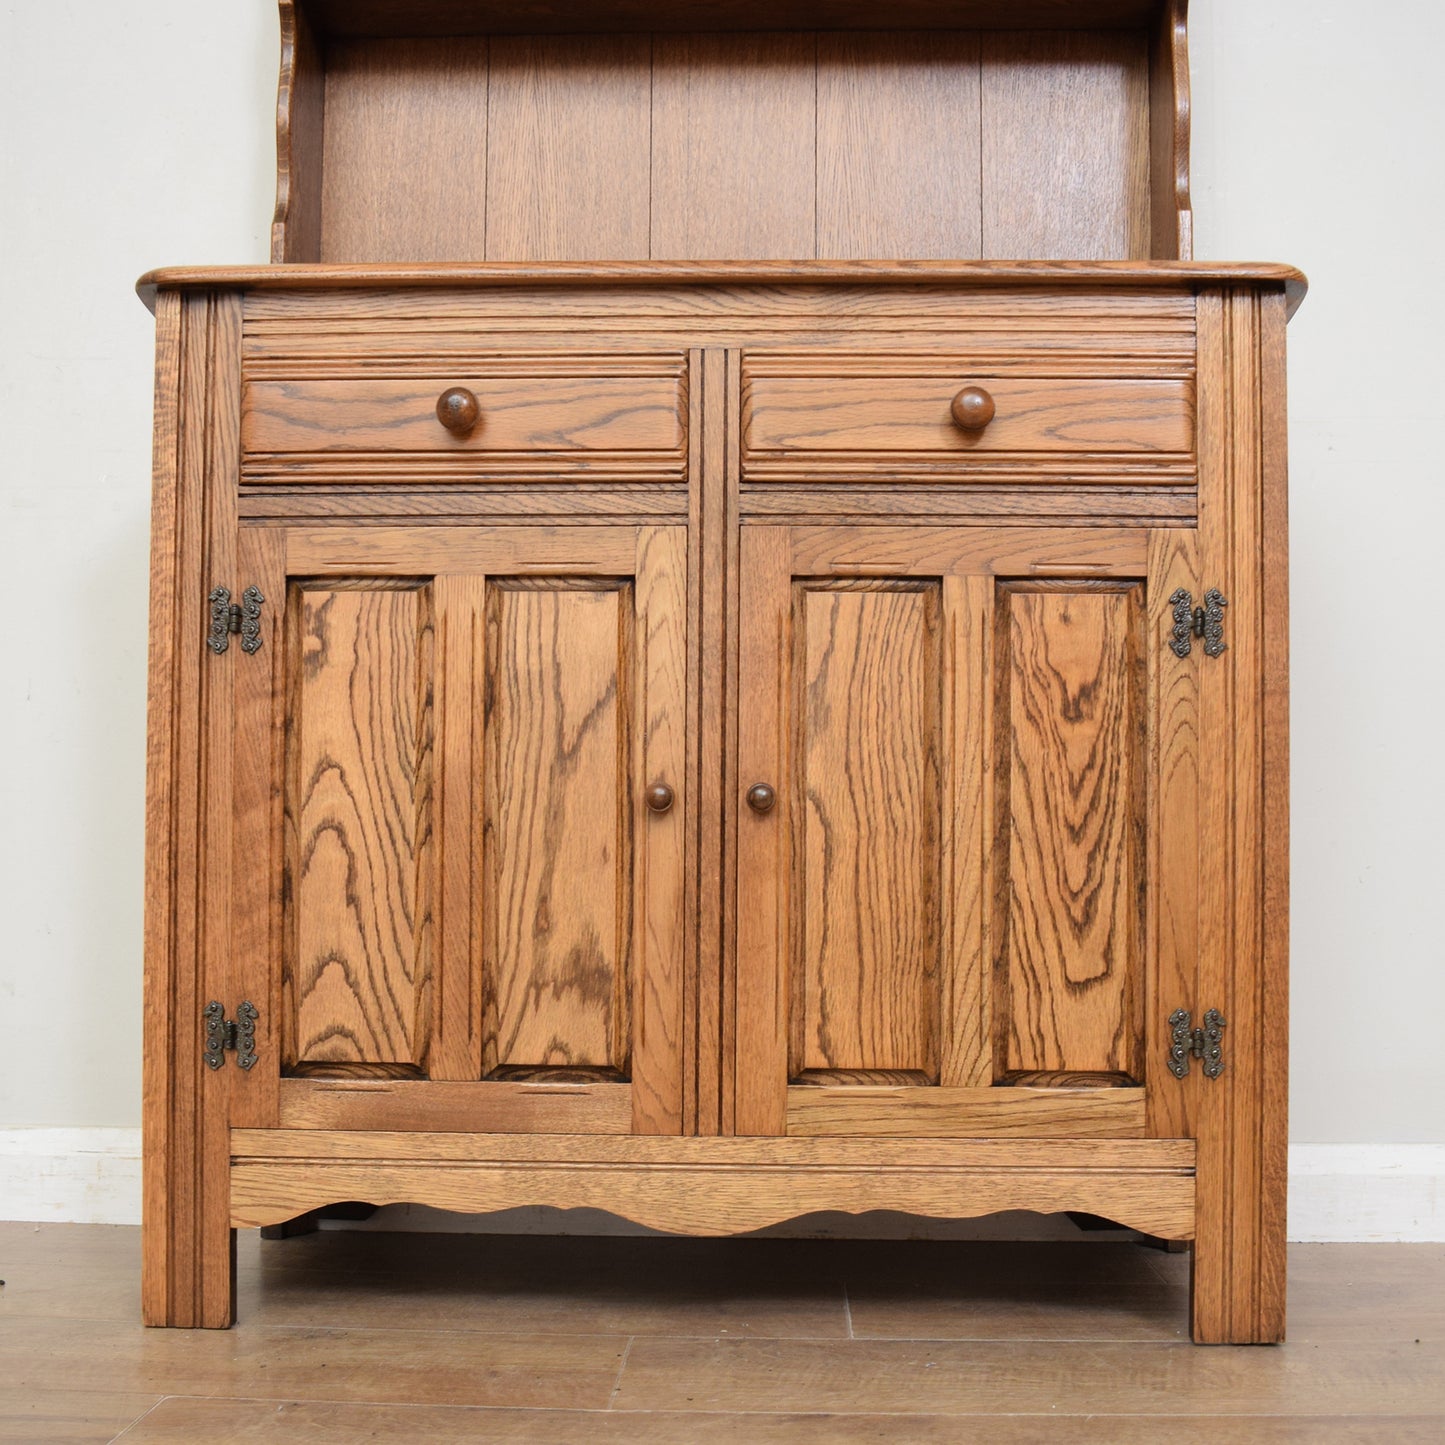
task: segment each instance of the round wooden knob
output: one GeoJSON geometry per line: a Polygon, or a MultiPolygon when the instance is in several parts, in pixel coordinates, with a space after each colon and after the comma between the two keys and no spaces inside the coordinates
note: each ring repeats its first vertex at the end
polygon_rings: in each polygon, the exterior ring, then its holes
{"type": "Polygon", "coordinates": [[[665,783],[657,783],[648,788],[646,795],[646,804],[651,811],[657,814],[666,814],[674,804],[674,789],[665,783]]]}
{"type": "Polygon", "coordinates": [[[749,806],[757,813],[764,814],[772,809],[776,800],[775,789],[766,783],[758,783],[751,786],[746,795],[746,800],[749,806]]]}
{"type": "Polygon", "coordinates": [[[996,409],[994,400],[988,391],[981,387],[970,384],[959,391],[951,403],[952,416],[960,428],[971,431],[983,430],[994,417],[996,409]]]}
{"type": "Polygon", "coordinates": [[[452,387],[444,391],[438,399],[435,412],[442,425],[457,436],[464,436],[474,428],[480,418],[481,410],[478,399],[472,391],[464,387],[452,387]]]}

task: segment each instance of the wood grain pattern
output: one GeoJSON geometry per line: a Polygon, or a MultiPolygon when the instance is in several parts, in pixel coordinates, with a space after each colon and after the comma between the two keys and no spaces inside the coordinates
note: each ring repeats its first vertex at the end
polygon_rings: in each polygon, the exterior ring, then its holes
{"type": "Polygon", "coordinates": [[[683,527],[647,528],[640,534],[636,585],[636,705],[632,711],[634,769],[624,777],[624,802],[632,807],[635,844],[631,1024],[632,1070],[632,1128],[639,1133],[677,1134],[684,1122],[684,1003],[691,914],[687,877],[687,845],[692,807],[688,759],[688,595],[687,536],[683,527]],[[662,816],[645,806],[645,789],[660,783],[672,789],[673,802],[662,816]]]}
{"type": "MultiPolygon", "coordinates": [[[[866,0],[690,0],[677,5],[650,0],[491,0],[483,7],[470,0],[409,0],[401,7],[392,0],[309,0],[308,8],[327,34],[359,37],[422,34],[448,35],[649,30],[807,30],[822,26],[869,31],[878,28],[878,7],[866,0]]],[[[1124,28],[1145,26],[1156,12],[1158,0],[1004,0],[1008,24],[1022,28],[1124,28]]],[[[997,25],[1000,14],[999,0],[895,0],[888,13],[890,20],[913,30],[997,25]]]]}
{"type": "Polygon", "coordinates": [[[238,1161],[232,1164],[232,1223],[241,1228],[275,1223],[341,1198],[380,1204],[408,1202],[473,1213],[532,1205],[606,1210],[655,1229],[705,1236],[748,1232],[806,1213],[831,1210],[858,1213],[887,1208],[935,1218],[964,1218],[1012,1207],[1051,1213],[1070,1209],[1099,1214],[1159,1237],[1190,1238],[1194,1227],[1194,1180],[1190,1174],[1117,1175],[1100,1168],[1067,1171],[898,1169],[871,1167],[817,1171],[759,1165],[691,1171],[654,1165],[558,1166],[542,1169],[522,1165],[457,1163],[444,1169],[401,1163],[238,1161]]]}
{"type": "Polygon", "coordinates": [[[1187,29],[1188,0],[1169,0],[1161,6],[1151,46],[1149,126],[1151,219],[1150,256],[1190,260],[1193,250],[1190,174],[1191,108],[1187,29]]]}
{"type": "Polygon", "coordinates": [[[1123,451],[1190,452],[1193,438],[1192,388],[1185,382],[1168,381],[992,377],[945,374],[934,379],[890,375],[817,379],[752,376],[746,395],[745,434],[748,455],[785,450],[934,453],[956,456],[995,451],[1066,451],[1072,454],[1123,451]],[[996,400],[997,415],[984,429],[972,433],[957,426],[949,406],[964,382],[985,387],[996,400]]]}
{"type": "Polygon", "coordinates": [[[1062,33],[1031,35],[992,32],[982,38],[983,257],[1116,259],[1149,255],[1148,44],[1143,36],[1062,33]]]}
{"type": "Polygon", "coordinates": [[[652,378],[593,376],[572,378],[436,377],[425,380],[251,381],[245,391],[243,431],[246,450],[255,452],[342,451],[679,451],[683,440],[682,392],[678,376],[652,378]],[[478,396],[483,417],[473,431],[459,437],[441,425],[436,416],[437,397],[449,386],[463,383],[478,396]]]}
{"type": "Polygon", "coordinates": [[[290,656],[293,673],[288,802],[291,841],[287,887],[290,945],[283,976],[288,1003],[287,1065],[398,1064],[424,1068],[430,1029],[429,1009],[433,974],[432,746],[433,620],[429,588],[300,589],[292,601],[290,656]]]}
{"type": "Polygon", "coordinates": [[[816,43],[814,35],[696,35],[656,37],[653,48],[653,123],[651,256],[670,259],[737,259],[816,255],[816,43]]]}
{"type": "Polygon", "coordinates": [[[1167,1017],[1178,1007],[1199,1014],[1199,853],[1201,845],[1200,784],[1201,751],[1200,670],[1197,652],[1181,660],[1165,643],[1173,622],[1167,600],[1179,586],[1202,597],[1205,584],[1200,580],[1197,531],[1183,529],[1153,534],[1147,589],[1151,621],[1148,628],[1150,813],[1147,901],[1146,906],[1148,947],[1152,960],[1146,997],[1144,1070],[1148,1083],[1149,1133],[1160,1138],[1190,1135],[1191,1091],[1170,1086],[1164,1067],[1172,1039],[1167,1017]]]}
{"type": "Polygon", "coordinates": [[[634,597],[632,584],[570,579],[537,583],[496,579],[489,585],[486,624],[484,840],[487,901],[483,963],[483,1070],[490,1077],[509,1066],[604,1067],[625,1079],[630,1061],[633,825],[631,717],[638,704],[633,689],[634,597]]]}
{"type": "Polygon", "coordinates": [[[325,66],[307,13],[292,0],[280,0],[281,57],[277,103],[277,193],[271,233],[271,262],[318,262],[321,258],[323,147],[325,90],[325,66]]]}
{"type": "Polygon", "coordinates": [[[966,258],[982,255],[979,174],[979,41],[976,34],[911,32],[856,34],[822,32],[817,39],[817,201],[816,255],[823,258],[877,257],[966,258]]]}
{"type": "Polygon", "coordinates": [[[488,159],[486,250],[473,255],[505,260],[601,260],[646,257],[649,253],[651,109],[651,40],[646,34],[587,38],[530,36],[493,39],[485,143],[488,159]]]}
{"type": "Polygon", "coordinates": [[[482,260],[486,257],[488,43],[484,38],[404,39],[382,43],[332,42],[326,46],[324,151],[319,259],[323,262],[376,262],[482,260]]]}
{"type": "Polygon", "coordinates": [[[795,899],[789,1075],[792,1079],[811,1070],[920,1071],[924,1082],[936,1083],[939,1064],[939,982],[942,942],[939,933],[941,606],[939,583],[802,585],[793,598],[794,771],[795,899]]]}
{"type": "Polygon", "coordinates": [[[998,791],[1000,892],[996,905],[1003,934],[996,1000],[999,1070],[1117,1072],[1140,1078],[1143,935],[1144,674],[1142,586],[1008,583],[999,594],[997,753],[1005,771],[998,791]]]}
{"type": "Polygon", "coordinates": [[[216,571],[232,574],[236,558],[235,521],[227,490],[238,461],[239,299],[204,295],[168,298],[157,337],[157,386],[154,437],[153,602],[149,680],[145,977],[147,1017],[143,1070],[144,1108],[142,1310],[146,1323],[224,1328],[234,1315],[225,1149],[231,1081],[206,1076],[198,1048],[200,1011],[211,997],[232,992],[236,969],[230,946],[230,882],[233,872],[230,818],[232,702],[229,673],[206,667],[204,601],[216,571]]]}
{"type": "Polygon", "coordinates": [[[442,1082],[400,1078],[358,1080],[289,1078],[280,1082],[278,1120],[281,1129],[355,1131],[353,1139],[379,1130],[412,1131],[473,1131],[481,1127],[494,1134],[629,1134],[633,1128],[632,1088],[625,1082],[568,1083],[555,1078],[536,1081],[491,1080],[442,1082]]]}
{"type": "Polygon", "coordinates": [[[1144,1136],[1145,1092],[1140,1088],[916,1087],[883,1087],[859,1084],[836,1087],[812,1087],[790,1086],[787,1097],[787,1131],[789,1136],[908,1137],[1115,1139],[1144,1136]]]}
{"type": "Polygon", "coordinates": [[[1200,675],[1201,728],[1220,731],[1221,745],[1202,751],[1200,783],[1201,837],[1220,840],[1200,857],[1200,1008],[1217,1007],[1229,1022],[1226,1072],[1208,1090],[1196,1085],[1193,1116],[1202,1165],[1201,1238],[1193,1273],[1192,1332],[1196,1341],[1277,1341],[1285,1334],[1285,1282],[1287,995],[1287,858],[1279,856],[1283,839],[1265,832],[1267,821],[1282,827],[1287,608],[1284,543],[1266,530],[1283,525],[1285,501],[1284,314],[1276,299],[1229,287],[1200,296],[1201,374],[1209,379],[1209,404],[1201,414],[1201,570],[1229,599],[1228,650],[1200,675]]]}

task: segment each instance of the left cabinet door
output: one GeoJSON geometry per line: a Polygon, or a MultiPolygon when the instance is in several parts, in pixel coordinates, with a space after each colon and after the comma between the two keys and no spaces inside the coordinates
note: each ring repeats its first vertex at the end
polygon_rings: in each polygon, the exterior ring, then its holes
{"type": "Polygon", "coordinates": [[[232,899],[233,968],[259,1010],[257,1063],[231,1091],[234,1126],[482,1132],[677,1133],[681,1129],[685,888],[686,535],[684,527],[328,527],[243,529],[237,574],[265,595],[261,650],[234,660],[235,875],[232,899]]]}

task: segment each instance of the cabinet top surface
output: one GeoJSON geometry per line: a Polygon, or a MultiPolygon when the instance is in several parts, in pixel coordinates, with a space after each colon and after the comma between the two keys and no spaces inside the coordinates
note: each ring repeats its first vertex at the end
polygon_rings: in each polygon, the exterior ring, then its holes
{"type": "Polygon", "coordinates": [[[643,262],[565,263],[291,264],[282,265],[169,267],[149,271],[136,282],[139,296],[152,311],[158,290],[202,288],[259,291],[378,290],[406,288],[480,288],[513,286],[866,285],[931,285],[1110,290],[1177,286],[1186,289],[1222,284],[1252,284],[1284,288],[1291,316],[1304,298],[1308,280],[1300,270],[1283,264],[1152,261],[965,261],[643,262]]]}

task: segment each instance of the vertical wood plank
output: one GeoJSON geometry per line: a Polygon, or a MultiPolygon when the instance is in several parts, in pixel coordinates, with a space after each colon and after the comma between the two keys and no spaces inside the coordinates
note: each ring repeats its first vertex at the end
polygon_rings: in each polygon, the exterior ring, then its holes
{"type": "Polygon", "coordinates": [[[301,589],[293,707],[296,852],[292,860],[293,953],[287,971],[293,1032],[289,1063],[308,1066],[366,1064],[424,1066],[430,1033],[432,865],[432,601],[429,588],[316,588],[301,589]]]}
{"type": "Polygon", "coordinates": [[[938,1081],[939,875],[940,583],[804,583],[792,592],[794,645],[783,665],[791,672],[794,776],[781,785],[779,808],[789,808],[796,842],[792,888],[796,909],[791,953],[790,1078],[812,1071],[905,1071],[938,1081]]]}
{"type": "Polygon", "coordinates": [[[687,537],[680,527],[652,527],[639,530],[637,570],[638,704],[634,716],[636,769],[629,781],[637,842],[634,874],[636,931],[633,970],[632,1052],[632,1116],[634,1133],[677,1134],[682,1128],[683,978],[689,917],[685,903],[686,845],[690,813],[687,771],[686,694],[687,537]],[[644,802],[646,790],[658,781],[674,788],[675,802],[665,814],[652,814],[644,802]]]}
{"type": "Polygon", "coordinates": [[[818,36],[817,121],[818,210],[817,255],[821,258],[974,258],[981,255],[979,84],[979,37],[972,32],[912,32],[884,33],[823,32],[818,36]]]}
{"type": "Polygon", "coordinates": [[[1178,587],[1201,599],[1203,586],[1199,576],[1197,534],[1188,528],[1151,532],[1147,599],[1149,619],[1146,631],[1149,678],[1149,772],[1153,785],[1149,805],[1148,924],[1150,966],[1146,990],[1144,1079],[1149,1132],[1153,1138],[1186,1138],[1193,1134],[1192,1090],[1169,1074],[1166,1064],[1171,1041],[1170,1014],[1181,1007],[1198,1016],[1200,779],[1201,734],[1199,684],[1202,650],[1196,642],[1188,658],[1178,658],[1168,644],[1173,625],[1170,597],[1178,587]]]}
{"type": "Polygon", "coordinates": [[[987,576],[946,576],[943,581],[946,699],[949,711],[944,730],[945,805],[952,824],[944,829],[941,875],[944,885],[946,951],[941,982],[943,1029],[939,1083],[949,1087],[988,1086],[994,1082],[991,983],[994,927],[991,912],[992,891],[987,884],[992,846],[993,705],[993,658],[994,580],[987,576]]]}
{"type": "Polygon", "coordinates": [[[1143,727],[1142,586],[1130,584],[1083,589],[1076,584],[1018,583],[1001,588],[1000,691],[1007,700],[999,746],[1007,777],[1009,913],[999,1025],[1002,1068],[1009,1071],[1121,1073],[1139,1078],[1139,997],[1143,955],[1143,727]]]}
{"type": "Polygon", "coordinates": [[[654,38],[651,255],[655,260],[809,258],[816,256],[816,43],[813,34],[701,33],[658,35],[654,38]]]}
{"type": "Polygon", "coordinates": [[[741,599],[738,695],[737,855],[735,1132],[740,1135],[780,1135],[786,1132],[787,1051],[787,970],[791,933],[789,894],[792,821],[789,815],[787,659],[791,649],[789,634],[790,564],[789,533],[786,528],[747,527],[741,538],[741,599]],[[758,815],[740,801],[742,793],[758,781],[773,786],[779,801],[769,813],[758,815]]]}
{"type": "Polygon", "coordinates": [[[260,617],[262,646],[254,655],[240,654],[233,659],[234,722],[233,855],[238,863],[231,882],[233,898],[231,958],[236,975],[230,1010],[246,999],[257,1007],[256,1064],[245,1076],[232,1078],[231,1127],[277,1127],[278,1089],[283,1053],[281,966],[284,933],[283,882],[285,868],[283,814],[285,755],[286,652],[286,585],[283,531],[268,527],[247,527],[238,534],[234,594],[256,585],[264,598],[260,617]]]}
{"type": "Polygon", "coordinates": [[[1275,843],[1264,834],[1266,818],[1282,824],[1281,778],[1270,768],[1282,754],[1282,694],[1285,602],[1278,545],[1269,546],[1265,523],[1283,513],[1283,297],[1230,288],[1210,288],[1198,301],[1201,572],[1227,596],[1226,652],[1199,671],[1203,734],[1218,741],[1203,750],[1201,773],[1200,877],[1201,947],[1199,1009],[1218,1008],[1226,1019],[1225,1070],[1218,1080],[1198,1084],[1198,1223],[1193,1275],[1193,1335],[1199,1342],[1271,1342],[1284,1335],[1284,1273],[1286,1110],[1284,1068],[1286,1027],[1284,860],[1267,861],[1275,843]],[[1266,898],[1276,913],[1265,919],[1266,898]]]}
{"type": "Polygon", "coordinates": [[[487,136],[487,39],[449,36],[441,39],[335,40],[327,48],[321,243],[320,259],[325,262],[475,261],[486,256],[487,136]]]}
{"type": "Polygon", "coordinates": [[[194,1171],[193,1145],[195,1064],[187,1059],[183,1018],[195,984],[188,979],[187,925],[195,917],[193,879],[181,864],[198,815],[195,753],[198,645],[186,647],[188,623],[199,627],[201,589],[198,524],[199,490],[186,470],[184,458],[186,411],[181,382],[185,367],[187,305],[179,292],[162,290],[156,297],[156,361],[151,532],[145,847],[144,975],[143,1144],[142,1312],[147,1325],[192,1324],[192,1251],[176,1248],[178,1235],[195,1233],[184,1212],[185,1175],[194,1171]]]}
{"type": "Polygon", "coordinates": [[[724,1124],[724,1077],[732,1074],[723,1029],[731,1027],[731,1010],[724,1005],[724,970],[733,949],[724,919],[732,913],[725,877],[724,819],[730,814],[732,795],[726,744],[728,645],[728,564],[732,536],[728,528],[729,438],[735,427],[728,405],[728,355],[718,349],[696,352],[693,447],[697,462],[690,502],[693,527],[690,556],[696,589],[697,623],[693,649],[697,723],[695,841],[697,880],[697,985],[694,1009],[697,1104],[696,1132],[705,1135],[731,1132],[724,1124]]]}
{"type": "Polygon", "coordinates": [[[1149,111],[1150,147],[1150,257],[1187,260],[1192,258],[1192,214],[1190,192],[1190,84],[1188,62],[1187,21],[1188,0],[1168,0],[1161,8],[1151,53],[1149,111]]]}
{"type": "Polygon", "coordinates": [[[437,723],[435,786],[438,906],[434,1034],[429,1076],[440,1081],[481,1078],[481,947],[486,899],[478,880],[481,863],[480,724],[486,668],[485,643],[485,577],[481,575],[438,575],[434,581],[437,667],[436,717],[437,723]]]}
{"type": "Polygon", "coordinates": [[[1118,33],[992,32],[982,38],[982,256],[992,259],[1129,259],[1148,255],[1149,199],[1148,99],[1149,67],[1146,39],[1118,33]]]}
{"type": "Polygon", "coordinates": [[[492,38],[488,129],[487,259],[509,261],[646,259],[649,254],[649,186],[651,131],[651,39],[644,33],[610,36],[499,36],[492,38]]]}
{"type": "Polygon", "coordinates": [[[724,615],[723,619],[722,722],[721,859],[723,982],[720,1048],[722,1063],[722,1132],[732,1134],[735,1130],[738,1053],[738,894],[740,799],[744,787],[739,762],[740,719],[739,715],[742,591],[741,543],[742,351],[734,348],[724,354],[724,432],[722,484],[723,522],[721,545],[724,615]]]}
{"type": "Polygon", "coordinates": [[[488,595],[484,828],[486,932],[484,950],[483,1073],[518,1068],[601,1068],[625,1072],[629,1063],[633,824],[630,776],[634,591],[632,583],[585,579],[493,579],[488,595]]]}
{"type": "Polygon", "coordinates": [[[309,21],[293,0],[280,0],[281,56],[277,111],[277,196],[272,228],[271,257],[272,262],[315,262],[321,258],[322,182],[325,82],[324,64],[309,21]]]}

